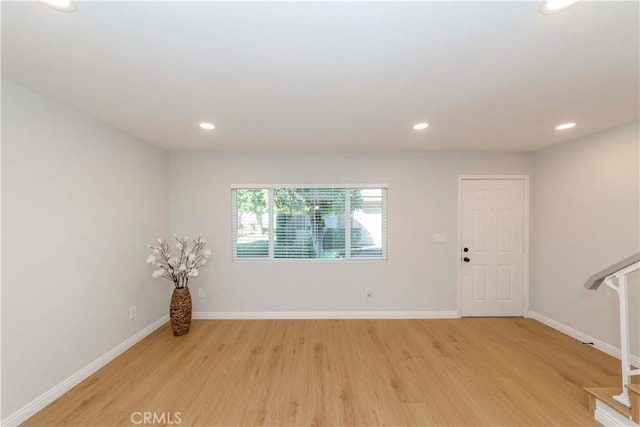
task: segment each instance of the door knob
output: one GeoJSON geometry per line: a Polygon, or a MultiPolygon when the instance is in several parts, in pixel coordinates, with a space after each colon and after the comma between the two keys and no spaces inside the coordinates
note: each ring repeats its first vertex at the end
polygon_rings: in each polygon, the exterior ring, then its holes
{"type": "Polygon", "coordinates": [[[463,261],[468,263],[469,261],[470,263],[470,259],[468,257],[464,257],[463,260],[463,261]]]}
{"type": "Polygon", "coordinates": [[[466,246],[464,249],[463,247],[463,252],[465,252],[465,253],[469,251],[469,250],[466,246]]]}

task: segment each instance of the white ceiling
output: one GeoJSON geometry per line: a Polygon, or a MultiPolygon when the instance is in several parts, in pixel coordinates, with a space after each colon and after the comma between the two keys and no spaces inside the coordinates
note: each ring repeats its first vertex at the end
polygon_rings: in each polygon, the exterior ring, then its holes
{"type": "Polygon", "coordinates": [[[561,14],[546,16],[537,12],[541,2],[260,2],[80,2],[76,13],[62,13],[33,2],[2,2],[2,76],[72,106],[133,135],[171,150],[279,151],[530,151],[640,119],[639,2],[581,2],[561,14]],[[562,133],[554,130],[555,125],[570,121],[579,123],[574,129],[562,133]],[[216,124],[214,132],[201,132],[197,123],[207,120],[216,124]],[[412,124],[421,121],[430,122],[427,131],[413,131],[412,124]]]}

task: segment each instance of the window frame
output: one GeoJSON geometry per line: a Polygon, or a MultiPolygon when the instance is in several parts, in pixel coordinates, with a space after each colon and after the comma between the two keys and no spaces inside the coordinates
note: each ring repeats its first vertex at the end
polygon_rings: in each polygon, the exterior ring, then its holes
{"type": "MultiPolygon", "coordinates": [[[[388,262],[388,211],[387,207],[388,193],[388,184],[365,184],[234,184],[230,185],[231,199],[231,206],[232,262],[283,263],[347,263],[388,262]],[[383,189],[381,198],[382,234],[382,257],[351,257],[350,250],[345,247],[345,258],[289,258],[263,257],[237,257],[237,250],[237,190],[248,189],[266,189],[270,191],[277,188],[301,188],[312,189],[316,188],[351,189],[383,189]],[[350,253],[347,259],[346,253],[350,253]]],[[[269,254],[274,254],[275,228],[275,217],[271,214],[274,210],[274,202],[273,197],[269,197],[268,204],[269,220],[268,224],[269,230],[269,254]]],[[[345,228],[345,242],[351,230],[351,226],[345,228]]],[[[350,198],[346,197],[346,206],[350,206],[350,198]]],[[[351,215],[349,211],[349,224],[351,224],[351,215]]]]}

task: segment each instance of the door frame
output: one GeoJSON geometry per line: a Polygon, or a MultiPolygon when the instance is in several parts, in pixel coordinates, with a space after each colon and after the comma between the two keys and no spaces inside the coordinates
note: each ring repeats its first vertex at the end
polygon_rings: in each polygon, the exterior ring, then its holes
{"type": "Polygon", "coordinates": [[[530,224],[530,175],[458,175],[458,231],[456,261],[457,263],[457,312],[459,317],[463,317],[462,312],[462,264],[460,261],[462,250],[462,189],[463,181],[470,180],[521,180],[523,183],[523,275],[523,317],[527,317],[529,310],[529,292],[530,224]]]}

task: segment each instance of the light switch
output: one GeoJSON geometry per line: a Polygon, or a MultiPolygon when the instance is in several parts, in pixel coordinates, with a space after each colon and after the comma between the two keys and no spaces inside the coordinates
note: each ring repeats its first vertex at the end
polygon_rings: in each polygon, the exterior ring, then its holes
{"type": "Polygon", "coordinates": [[[436,243],[445,243],[446,241],[446,235],[444,234],[434,234],[433,237],[433,242],[436,243]]]}

